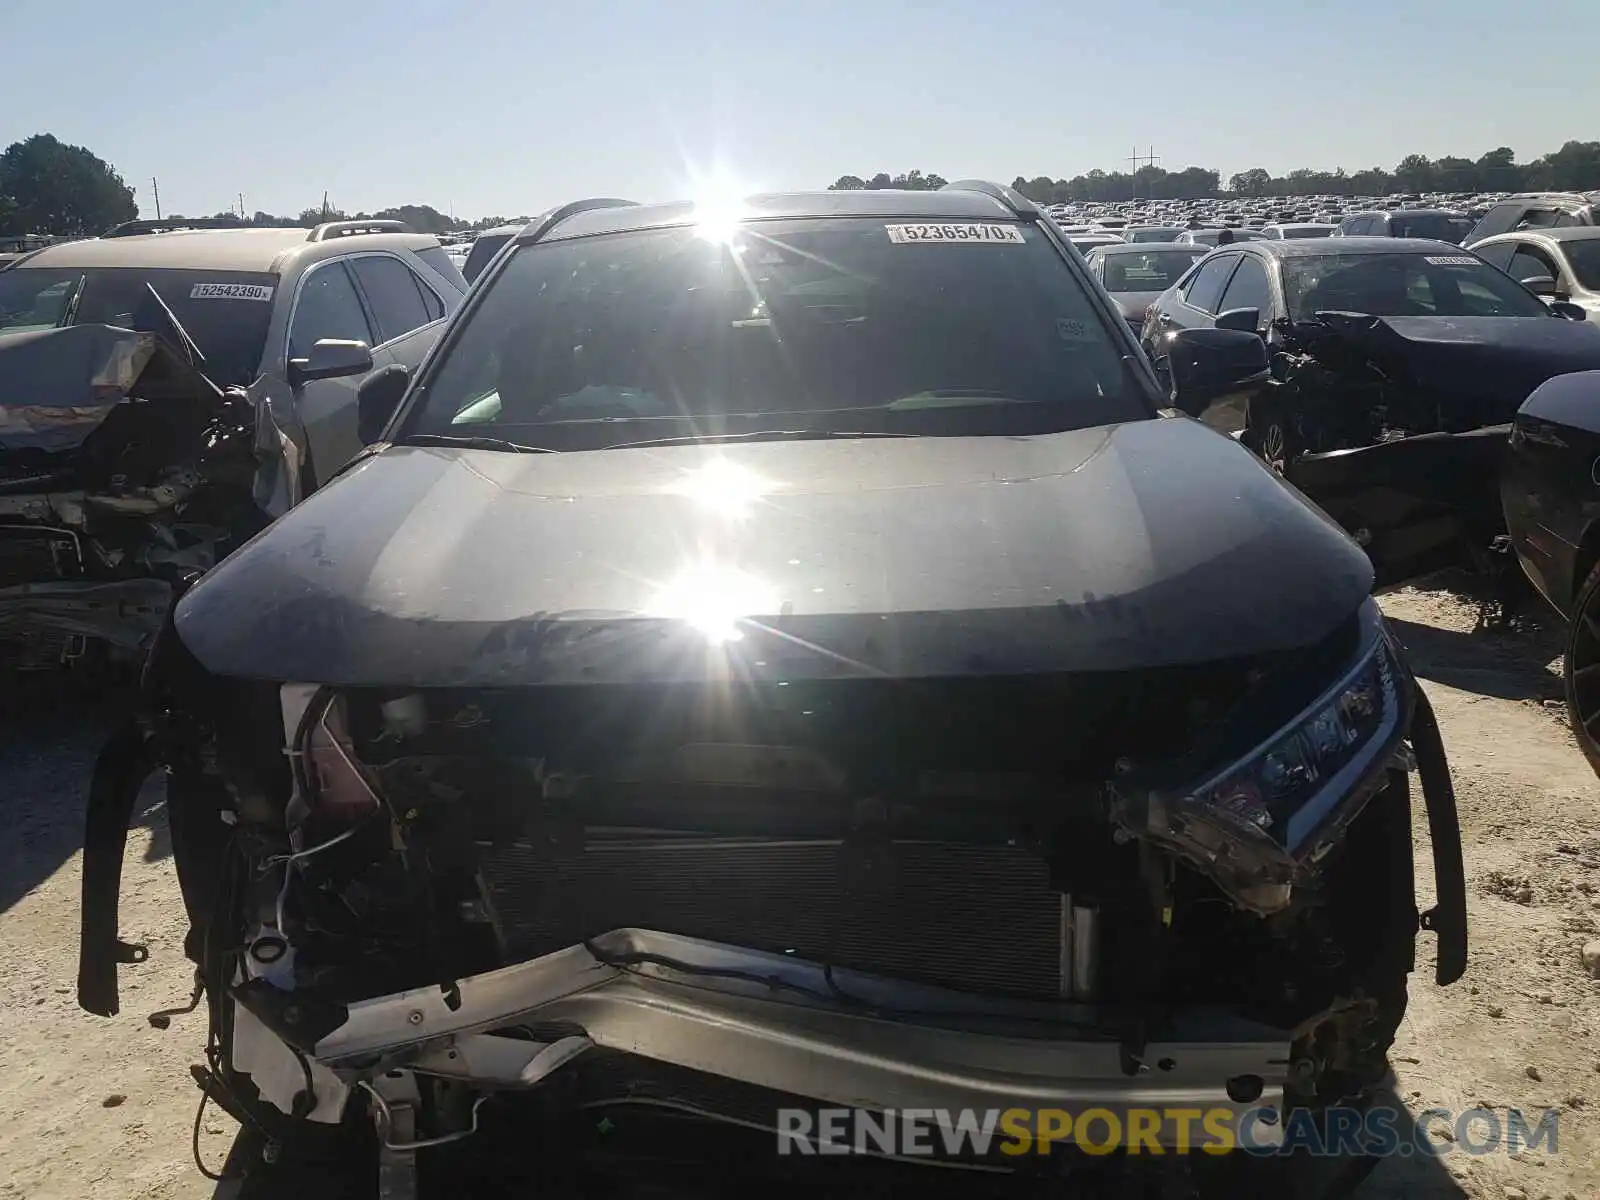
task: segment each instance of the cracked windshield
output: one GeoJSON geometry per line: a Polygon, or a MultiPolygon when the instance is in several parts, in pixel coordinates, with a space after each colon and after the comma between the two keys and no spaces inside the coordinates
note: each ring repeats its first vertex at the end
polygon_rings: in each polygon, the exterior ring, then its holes
{"type": "Polygon", "coordinates": [[[548,7],[489,0],[450,9],[383,0],[355,20],[315,2],[129,10],[104,0],[63,0],[9,22],[0,87],[0,1113],[0,1200],[697,1200],[720,1195],[1198,1200],[1600,1200],[1600,144],[1599,5],[1570,0],[1540,10],[1349,0],[1336,11],[1235,0],[1124,11],[824,0],[800,10],[719,0],[548,7]],[[1160,40],[1171,79],[1130,92],[1128,61],[1160,40]],[[1506,63],[1516,40],[1540,48],[1536,82],[1506,63]]]}

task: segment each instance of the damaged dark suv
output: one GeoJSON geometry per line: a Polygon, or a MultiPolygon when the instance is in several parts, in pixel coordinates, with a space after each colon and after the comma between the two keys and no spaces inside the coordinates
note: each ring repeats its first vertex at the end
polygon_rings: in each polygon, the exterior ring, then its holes
{"type": "MultiPolygon", "coordinates": [[[[201,1088],[246,1125],[229,1167],[263,1190],[302,1163],[367,1193],[524,1194],[575,1176],[633,1179],[649,1191],[799,1168],[770,1150],[780,1108],[1148,1110],[1262,1113],[1260,1139],[1291,1109],[1358,1101],[1377,1083],[1404,1007],[1419,925],[1437,932],[1436,982],[1463,973],[1467,925],[1455,801],[1436,724],[1371,596],[1373,569],[1354,542],[1242,446],[1169,408],[1119,311],[1038,208],[1005,188],[961,183],[940,191],[757,196],[738,207],[577,202],[533,222],[495,262],[420,372],[391,364],[361,385],[368,454],[186,592],[151,652],[147,719],[106,747],[89,810],[80,1004],[117,1012],[116,963],[142,957],[116,936],[117,865],[131,799],[152,762],[167,765],[173,843],[211,1028],[201,1088]],[[1426,800],[1438,901],[1420,914],[1413,887],[1411,778],[1426,800]]],[[[1267,355],[1254,333],[1198,329],[1171,342],[1175,389],[1197,403],[1259,380],[1267,355]]],[[[1055,1160],[940,1156],[972,1185],[1089,1161],[1063,1147],[1055,1160]]]]}

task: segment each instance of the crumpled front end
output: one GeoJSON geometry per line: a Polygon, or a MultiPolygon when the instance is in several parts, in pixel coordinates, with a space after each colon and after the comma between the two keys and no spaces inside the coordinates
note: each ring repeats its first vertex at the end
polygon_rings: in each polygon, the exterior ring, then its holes
{"type": "MultiPolygon", "coordinates": [[[[394,1155],[466,1138],[524,1104],[569,1114],[642,1106],[779,1136],[794,1114],[838,1106],[872,1114],[1106,1111],[1171,1147],[1185,1143],[1178,1114],[1197,1109],[1225,1125],[1358,1095],[1382,1074],[1384,1051],[1401,1016],[1418,914],[1412,890],[1409,768],[1419,767],[1435,836],[1441,983],[1459,977],[1465,948],[1464,903],[1449,778],[1410,677],[1370,602],[1313,647],[1217,663],[1086,676],[900,680],[850,678],[416,690],[260,684],[209,678],[173,639],[151,664],[171,722],[156,731],[175,770],[175,846],[218,1040],[208,1086],[253,1120],[281,1130],[336,1129],[364,1111],[394,1155]]],[[[85,961],[121,952],[86,936],[85,961]]],[[[84,1001],[95,1011],[115,1011],[115,990],[84,1001]]],[[[100,858],[86,851],[86,896],[100,858]]]]}
{"type": "Polygon", "coordinates": [[[248,399],[219,391],[166,342],[152,335],[95,324],[0,336],[0,668],[37,669],[62,665],[97,645],[135,656],[159,627],[171,602],[171,583],[178,577],[209,568],[231,544],[261,527],[248,493],[254,461],[250,440],[254,419],[248,399]]]}

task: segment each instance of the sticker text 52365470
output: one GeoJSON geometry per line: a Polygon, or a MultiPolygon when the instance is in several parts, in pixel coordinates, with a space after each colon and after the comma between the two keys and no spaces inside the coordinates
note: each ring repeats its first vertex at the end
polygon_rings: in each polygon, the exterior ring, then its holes
{"type": "Polygon", "coordinates": [[[918,223],[914,224],[890,224],[885,227],[890,242],[897,244],[932,242],[993,244],[1019,244],[1025,241],[1022,231],[1016,225],[967,223],[951,224],[918,223]]]}

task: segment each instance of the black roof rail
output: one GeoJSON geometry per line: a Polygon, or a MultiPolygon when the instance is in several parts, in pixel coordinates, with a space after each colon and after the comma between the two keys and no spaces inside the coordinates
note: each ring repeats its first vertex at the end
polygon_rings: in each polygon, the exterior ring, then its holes
{"type": "Polygon", "coordinates": [[[245,223],[236,218],[173,218],[164,220],[129,220],[114,225],[100,236],[107,238],[112,238],[188,230],[211,230],[248,228],[245,223]]]}
{"type": "Polygon", "coordinates": [[[393,219],[347,219],[321,223],[310,230],[306,240],[310,242],[320,242],[339,237],[386,233],[412,233],[412,227],[404,221],[393,219]]]}
{"type": "Polygon", "coordinates": [[[586,211],[637,206],[637,202],[615,198],[592,198],[574,201],[549,210],[532,221],[514,239],[517,245],[527,245],[538,241],[560,223],[573,216],[586,211]]]}
{"type": "Polygon", "coordinates": [[[1040,206],[1013,188],[980,179],[969,179],[946,183],[939,191],[951,190],[982,193],[1001,202],[1016,216],[1024,220],[1037,221],[1042,211],[1040,206]]]}

